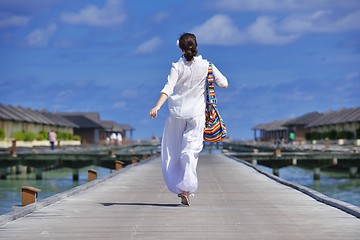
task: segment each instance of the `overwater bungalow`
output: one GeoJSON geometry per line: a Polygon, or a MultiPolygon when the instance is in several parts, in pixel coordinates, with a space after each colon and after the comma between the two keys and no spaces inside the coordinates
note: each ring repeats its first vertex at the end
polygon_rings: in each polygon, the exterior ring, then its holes
{"type": "Polygon", "coordinates": [[[135,129],[128,125],[109,120],[101,120],[99,112],[57,112],[53,113],[45,110],[35,110],[18,106],[4,105],[0,103],[0,141],[10,141],[17,138],[16,136],[20,133],[26,133],[32,135],[32,138],[39,140],[47,140],[47,133],[53,130],[63,135],[76,136],[81,139],[81,144],[105,144],[111,134],[118,134],[122,139],[121,144],[132,140],[132,133],[135,129]]]}
{"type": "Polygon", "coordinates": [[[121,144],[126,143],[128,139],[132,140],[132,133],[135,129],[129,125],[117,123],[117,122],[109,120],[100,120],[100,114],[96,112],[60,112],[62,113],[55,113],[77,124],[79,127],[78,129],[74,129],[74,133],[81,136],[82,144],[106,144],[110,139],[112,134],[116,135],[120,134],[121,138],[121,144]],[[127,136],[127,132],[129,132],[129,136],[127,136]]]}
{"type": "Polygon", "coordinates": [[[345,108],[335,111],[330,111],[321,113],[319,112],[310,112],[295,118],[278,120],[270,122],[259,124],[252,128],[254,132],[254,139],[260,141],[267,141],[276,142],[279,138],[286,142],[291,141],[296,141],[301,142],[307,140],[339,140],[337,139],[346,140],[360,139],[360,107],[357,108],[345,108]]]}
{"type": "Polygon", "coordinates": [[[44,110],[35,110],[18,106],[4,105],[0,104],[0,128],[3,133],[3,139],[13,139],[16,132],[23,132],[27,131],[36,134],[40,132],[48,132],[52,129],[59,132],[64,132],[73,134],[75,129],[79,126],[72,122],[44,110]]]}

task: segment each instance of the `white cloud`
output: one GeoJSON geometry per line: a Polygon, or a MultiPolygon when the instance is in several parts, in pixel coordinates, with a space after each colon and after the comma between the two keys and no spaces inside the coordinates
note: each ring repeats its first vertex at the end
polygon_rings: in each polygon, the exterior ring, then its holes
{"type": "Polygon", "coordinates": [[[284,31],[289,32],[304,32],[311,31],[315,30],[315,27],[314,22],[321,18],[328,13],[324,11],[318,11],[312,14],[306,15],[299,16],[301,15],[293,15],[288,17],[282,22],[281,27],[284,31]]]}
{"type": "Polygon", "coordinates": [[[275,44],[273,45],[282,44],[286,44],[294,41],[297,37],[296,35],[292,35],[280,34],[278,30],[275,22],[273,18],[262,16],[263,17],[258,17],[255,22],[248,27],[246,33],[247,38],[252,42],[260,44],[275,44]]]}
{"type": "Polygon", "coordinates": [[[197,36],[200,42],[205,44],[224,45],[236,45],[249,43],[264,44],[271,44],[269,45],[278,44],[285,44],[291,42],[295,40],[297,36],[295,35],[290,35],[280,34],[277,29],[274,19],[265,16],[257,18],[255,22],[248,26],[244,31],[240,31],[231,19],[231,18],[225,15],[215,15],[203,24],[194,28],[193,31],[197,36]]]}
{"type": "Polygon", "coordinates": [[[346,80],[350,80],[359,79],[360,77],[360,72],[358,71],[354,71],[349,73],[343,78],[346,80]]]}
{"type": "Polygon", "coordinates": [[[125,107],[127,104],[126,102],[116,102],[113,104],[113,108],[117,109],[121,109],[125,107]]]}
{"type": "Polygon", "coordinates": [[[126,16],[122,6],[122,1],[116,0],[107,0],[106,4],[101,8],[97,6],[93,5],[89,5],[84,8],[77,13],[69,12],[62,13],[60,17],[63,22],[71,24],[82,24],[101,27],[107,27],[121,24],[125,20],[126,16]]]}
{"type": "Polygon", "coordinates": [[[337,9],[355,9],[360,7],[358,0],[348,0],[344,1],[334,0],[317,0],[313,1],[305,0],[246,0],[218,0],[213,3],[218,8],[233,11],[238,11],[269,12],[289,11],[290,10],[295,11],[299,11],[319,9],[328,9],[332,8],[337,9]]]}
{"type": "Polygon", "coordinates": [[[340,17],[336,17],[334,13],[330,11],[319,10],[309,14],[294,14],[289,16],[283,20],[279,27],[284,31],[289,32],[294,32],[302,34],[308,32],[339,32],[356,30],[360,30],[360,11],[352,12],[340,17]]]}
{"type": "Polygon", "coordinates": [[[57,25],[53,23],[51,24],[50,24],[45,28],[40,28],[36,29],[26,36],[25,41],[26,39],[26,45],[30,47],[46,47],[48,44],[50,37],[55,33],[57,29],[57,25]]]}
{"type": "Polygon", "coordinates": [[[241,44],[246,41],[245,37],[237,28],[231,19],[231,18],[225,15],[218,14],[214,16],[201,25],[196,27],[192,30],[197,36],[199,42],[204,44],[225,45],[232,45],[241,44]]]}
{"type": "Polygon", "coordinates": [[[1,12],[14,13],[20,13],[28,15],[32,15],[48,9],[59,3],[59,0],[30,0],[26,1],[22,0],[1,0],[0,3],[0,8],[1,12]]]}
{"type": "Polygon", "coordinates": [[[343,31],[360,30],[360,9],[359,11],[353,12],[339,19],[332,22],[334,24],[331,24],[330,29],[337,32],[343,31]]]}
{"type": "Polygon", "coordinates": [[[126,88],[128,89],[124,89],[121,93],[121,97],[129,99],[130,98],[134,98],[138,97],[139,94],[138,89],[132,88],[126,88]]]}
{"type": "Polygon", "coordinates": [[[292,9],[296,8],[303,7],[302,1],[297,0],[265,0],[267,1],[261,0],[221,0],[217,2],[216,6],[220,7],[224,9],[234,10],[251,11],[277,11],[281,9],[292,9]]]}
{"type": "Polygon", "coordinates": [[[56,94],[56,100],[61,100],[74,97],[75,94],[74,94],[73,90],[70,90],[69,89],[61,91],[56,94]]]}
{"type": "Polygon", "coordinates": [[[170,13],[166,12],[161,12],[159,13],[158,13],[153,17],[154,21],[160,23],[164,21],[170,17],[170,13]]]}
{"type": "Polygon", "coordinates": [[[316,97],[315,96],[314,94],[299,90],[295,88],[296,89],[291,89],[291,91],[290,92],[278,93],[279,96],[278,97],[282,98],[286,101],[284,102],[293,101],[300,101],[305,102],[314,101],[316,97]]]}
{"type": "Polygon", "coordinates": [[[162,41],[159,37],[155,37],[145,42],[138,46],[136,50],[135,49],[135,54],[147,54],[152,52],[156,50],[156,49],[162,42],[162,41]]]}
{"type": "MultiPolygon", "coordinates": [[[[318,0],[314,1],[302,0],[220,0],[213,3],[218,9],[222,9],[230,13],[239,11],[248,12],[261,12],[257,16],[256,20],[242,30],[230,19],[229,15],[216,15],[200,26],[193,29],[204,38],[206,43],[213,44],[230,45],[254,43],[257,44],[287,44],[292,42],[306,34],[317,33],[331,33],[353,31],[360,31],[360,5],[358,0],[349,0],[345,1],[331,0],[318,0]]],[[[235,14],[231,14],[235,18],[235,14]]],[[[241,17],[236,19],[242,19],[241,17]]]]}
{"type": "Polygon", "coordinates": [[[0,28],[14,27],[23,26],[27,25],[29,22],[31,18],[30,17],[22,16],[8,16],[10,17],[0,18],[0,28]]]}
{"type": "Polygon", "coordinates": [[[228,15],[217,14],[202,24],[194,28],[193,31],[197,36],[200,42],[205,44],[222,45],[260,44],[265,45],[279,45],[291,43],[302,36],[309,33],[328,33],[335,32],[356,31],[360,30],[360,11],[353,12],[340,16],[331,11],[319,10],[311,13],[293,14],[283,18],[277,18],[264,15],[257,17],[254,22],[250,23],[247,27],[241,30],[228,15]]]}

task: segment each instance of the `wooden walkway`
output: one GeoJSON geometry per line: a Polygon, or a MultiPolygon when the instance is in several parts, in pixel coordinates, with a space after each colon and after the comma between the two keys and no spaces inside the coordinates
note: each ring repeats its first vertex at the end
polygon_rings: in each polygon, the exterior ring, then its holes
{"type": "Polygon", "coordinates": [[[162,181],[160,161],[159,157],[124,169],[104,181],[100,181],[92,187],[45,207],[39,209],[23,217],[0,226],[0,239],[69,239],[180,239],[184,240],[205,239],[257,239],[322,239],[331,240],[360,239],[360,219],[338,209],[319,202],[309,196],[273,180],[250,167],[219,154],[204,155],[200,158],[198,170],[199,180],[199,188],[192,200],[192,205],[188,207],[180,205],[177,196],[168,192],[162,181]]]}

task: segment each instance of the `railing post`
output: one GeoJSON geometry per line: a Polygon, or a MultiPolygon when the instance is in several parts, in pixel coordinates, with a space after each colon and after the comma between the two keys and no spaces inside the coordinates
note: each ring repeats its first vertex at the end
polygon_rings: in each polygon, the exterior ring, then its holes
{"type": "Polygon", "coordinates": [[[116,157],[116,154],[114,150],[110,150],[109,153],[110,156],[114,158],[116,157]]]}
{"type": "Polygon", "coordinates": [[[134,156],[132,157],[131,158],[131,162],[132,164],[136,164],[138,162],[138,158],[134,156]]]}
{"type": "Polygon", "coordinates": [[[349,177],[352,179],[356,179],[357,177],[358,167],[350,167],[349,170],[349,177]]]}
{"type": "Polygon", "coordinates": [[[319,180],[320,178],[320,168],[317,167],[316,169],[315,167],[313,171],[314,173],[313,179],[315,180],[319,180]]]}
{"type": "Polygon", "coordinates": [[[325,137],[324,144],[325,149],[328,149],[330,144],[329,145],[329,140],[330,139],[326,138],[325,137]]]}
{"type": "Polygon", "coordinates": [[[12,140],[12,148],[11,146],[10,154],[15,157],[17,156],[16,147],[16,140],[14,140],[16,139],[12,140]]]}
{"type": "Polygon", "coordinates": [[[281,150],[280,149],[276,149],[275,152],[276,157],[281,157],[281,150]]]}
{"type": "Polygon", "coordinates": [[[79,179],[79,169],[77,168],[75,168],[72,170],[73,174],[73,181],[78,181],[79,179]]]}
{"type": "Polygon", "coordinates": [[[277,176],[278,178],[279,176],[279,168],[276,167],[272,169],[273,171],[273,175],[277,176]]]}
{"type": "Polygon", "coordinates": [[[118,170],[122,169],[124,162],[120,161],[115,161],[115,170],[118,170]]]}
{"type": "Polygon", "coordinates": [[[88,172],[88,182],[92,182],[90,181],[96,180],[97,176],[97,171],[93,169],[89,169],[88,172]]]}
{"type": "Polygon", "coordinates": [[[35,173],[36,171],[36,180],[42,180],[42,175],[43,169],[41,168],[36,168],[35,173]]]}
{"type": "Polygon", "coordinates": [[[25,205],[31,204],[37,201],[38,193],[42,190],[29,186],[23,186],[22,189],[22,206],[27,206],[25,205]]]}
{"type": "Polygon", "coordinates": [[[7,168],[0,168],[0,179],[6,179],[7,177],[8,172],[7,168]]]}

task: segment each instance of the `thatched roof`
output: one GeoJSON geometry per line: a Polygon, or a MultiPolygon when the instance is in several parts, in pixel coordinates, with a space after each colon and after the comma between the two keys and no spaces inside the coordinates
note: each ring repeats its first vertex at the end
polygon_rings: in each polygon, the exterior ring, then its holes
{"type": "Polygon", "coordinates": [[[314,127],[319,126],[332,125],[344,123],[360,122],[360,107],[358,108],[352,108],[346,109],[346,108],[338,110],[339,111],[330,111],[323,114],[323,116],[312,122],[307,125],[307,127],[314,127]]]}
{"type": "Polygon", "coordinates": [[[277,120],[275,121],[274,121],[262,124],[256,125],[253,129],[259,130],[270,131],[286,130],[287,129],[284,125],[288,120],[277,120]]]}
{"type": "Polygon", "coordinates": [[[317,120],[323,116],[325,115],[323,113],[315,112],[311,112],[306,114],[305,114],[301,116],[295,118],[286,122],[284,125],[285,126],[303,125],[304,126],[309,124],[317,120]]]}
{"type": "Polygon", "coordinates": [[[0,104],[0,119],[4,120],[8,120],[18,122],[24,122],[40,124],[48,125],[52,126],[73,127],[79,127],[72,122],[68,121],[60,116],[54,116],[54,114],[44,111],[39,111],[28,108],[18,107],[13,106],[9,105],[4,105],[0,104]]]}

